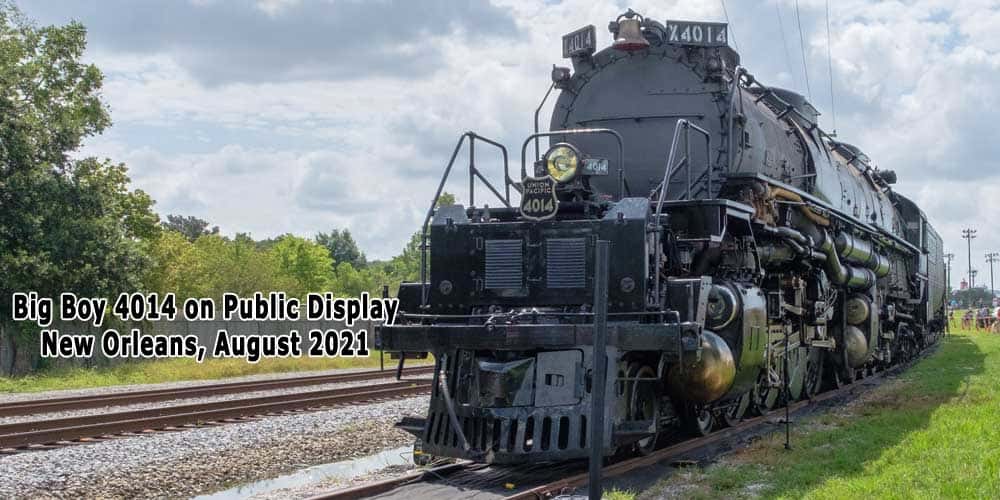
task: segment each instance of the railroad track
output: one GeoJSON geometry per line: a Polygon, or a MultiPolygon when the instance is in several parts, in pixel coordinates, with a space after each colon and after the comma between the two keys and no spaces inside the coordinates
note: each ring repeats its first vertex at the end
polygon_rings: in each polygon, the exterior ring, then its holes
{"type": "MultiPolygon", "coordinates": [[[[560,464],[540,469],[537,465],[502,468],[466,461],[459,461],[430,468],[416,470],[401,476],[317,495],[309,500],[334,500],[372,497],[387,498],[411,498],[431,495],[448,495],[439,491],[412,489],[425,483],[435,481],[454,486],[460,491],[475,493],[478,485],[489,485],[492,495],[509,500],[547,499],[586,487],[588,480],[585,462],[578,461],[573,465],[560,464]],[[531,481],[532,476],[546,473],[560,475],[556,480],[544,479],[531,481]],[[508,489],[508,493],[498,493],[497,489],[508,489]]],[[[679,459],[695,451],[732,440],[748,432],[761,429],[765,425],[783,422],[785,410],[782,406],[765,415],[747,419],[736,425],[716,431],[704,437],[688,439],[657,450],[646,456],[627,459],[605,466],[602,470],[602,478],[612,478],[650,466],[679,459]]],[[[866,386],[877,385],[877,381],[889,375],[900,373],[934,351],[935,346],[913,360],[848,384],[819,394],[810,399],[792,403],[787,410],[790,416],[819,403],[848,395],[866,386]]]]}
{"type": "MultiPolygon", "coordinates": [[[[394,371],[367,370],[358,372],[309,376],[253,381],[224,383],[177,388],[135,391],[40,400],[30,400],[0,404],[0,417],[37,414],[42,413],[112,406],[122,406],[141,403],[164,401],[259,391],[369,380],[394,376],[394,371]]],[[[433,373],[433,365],[406,368],[403,372],[404,376],[422,375],[433,373]]]]}
{"type": "Polygon", "coordinates": [[[127,411],[86,416],[33,421],[0,425],[0,450],[15,452],[19,449],[48,448],[42,445],[63,445],[101,440],[105,438],[157,430],[176,431],[211,423],[234,422],[254,417],[274,415],[296,411],[312,410],[337,406],[393,399],[429,393],[432,381],[424,379],[355,387],[238,399],[234,400],[162,407],[152,409],[127,411]]]}

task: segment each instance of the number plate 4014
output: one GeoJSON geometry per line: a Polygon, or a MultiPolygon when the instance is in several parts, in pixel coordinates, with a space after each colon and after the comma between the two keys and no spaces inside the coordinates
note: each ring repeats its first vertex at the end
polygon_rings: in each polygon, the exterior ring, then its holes
{"type": "Polygon", "coordinates": [[[529,177],[524,178],[522,182],[522,197],[520,209],[523,217],[533,220],[543,220],[551,218],[558,212],[559,201],[556,197],[555,188],[556,181],[549,175],[541,178],[529,177]]]}
{"type": "Polygon", "coordinates": [[[667,20],[665,24],[667,35],[667,42],[672,44],[702,46],[726,46],[728,41],[727,36],[727,24],[723,23],[677,21],[667,20]]]}

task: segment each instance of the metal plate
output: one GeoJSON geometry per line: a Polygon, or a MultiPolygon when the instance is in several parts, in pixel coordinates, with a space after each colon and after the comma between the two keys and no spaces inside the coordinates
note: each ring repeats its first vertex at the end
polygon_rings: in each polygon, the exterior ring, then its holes
{"type": "Polygon", "coordinates": [[[586,284],[586,251],[584,238],[548,238],[546,242],[546,284],[549,288],[576,289],[584,288],[586,284]]]}
{"type": "Polygon", "coordinates": [[[515,239],[509,240],[485,240],[486,257],[485,262],[485,289],[519,289],[524,286],[523,269],[523,241],[515,239]]]}
{"type": "Polygon", "coordinates": [[[541,407],[568,405],[573,405],[579,403],[580,397],[578,390],[577,371],[582,361],[582,352],[578,350],[569,350],[565,351],[543,352],[537,353],[535,405],[541,407]]]}
{"type": "Polygon", "coordinates": [[[555,193],[555,181],[550,175],[541,178],[527,177],[522,181],[522,198],[520,208],[521,214],[526,218],[533,220],[545,220],[554,217],[558,210],[559,203],[555,193]]]}
{"type": "Polygon", "coordinates": [[[609,167],[609,163],[607,159],[603,158],[589,158],[583,160],[581,173],[588,176],[599,175],[603,176],[608,175],[609,167]]]}
{"type": "Polygon", "coordinates": [[[574,31],[562,37],[563,58],[582,56],[593,54],[596,50],[596,29],[592,24],[585,27],[574,31]]]}
{"type": "Polygon", "coordinates": [[[697,22],[667,20],[665,24],[667,33],[667,43],[682,45],[705,46],[724,46],[728,44],[728,27],[726,23],[697,22]]]}

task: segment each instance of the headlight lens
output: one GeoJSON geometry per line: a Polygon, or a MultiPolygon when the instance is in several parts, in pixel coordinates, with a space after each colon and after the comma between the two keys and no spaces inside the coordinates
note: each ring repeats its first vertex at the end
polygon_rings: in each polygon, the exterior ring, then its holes
{"type": "Polygon", "coordinates": [[[549,175],[553,177],[557,182],[562,183],[570,181],[576,176],[580,161],[578,151],[570,145],[566,144],[557,144],[548,151],[545,156],[546,167],[549,175]]]}

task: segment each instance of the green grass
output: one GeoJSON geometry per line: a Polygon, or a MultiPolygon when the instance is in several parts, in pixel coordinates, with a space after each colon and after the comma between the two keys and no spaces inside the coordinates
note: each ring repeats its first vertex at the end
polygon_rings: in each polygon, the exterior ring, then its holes
{"type": "Polygon", "coordinates": [[[896,380],[879,387],[852,404],[801,420],[793,428],[792,451],[783,450],[784,433],[774,433],[698,472],[674,475],[645,493],[655,495],[665,489],[684,492],[682,496],[696,498],[729,498],[754,497],[777,498],[1000,498],[1000,335],[987,333],[954,332],[943,339],[938,353],[909,369],[896,380]]]}
{"type": "MultiPolygon", "coordinates": [[[[174,359],[154,361],[125,363],[114,367],[96,368],[60,368],[14,378],[0,378],[0,392],[28,392],[110,386],[117,385],[155,383],[191,380],[219,379],[266,373],[278,373],[347,368],[377,368],[379,364],[378,351],[374,350],[369,358],[267,358],[253,365],[241,359],[209,359],[200,364],[190,359],[174,359]]],[[[396,362],[386,357],[386,369],[393,369],[396,362]]],[[[422,360],[407,360],[408,366],[423,362],[422,360]]]]}
{"type": "Polygon", "coordinates": [[[602,494],[602,500],[635,500],[636,496],[635,492],[631,490],[622,490],[617,488],[613,488],[609,490],[604,490],[602,494]]]}

